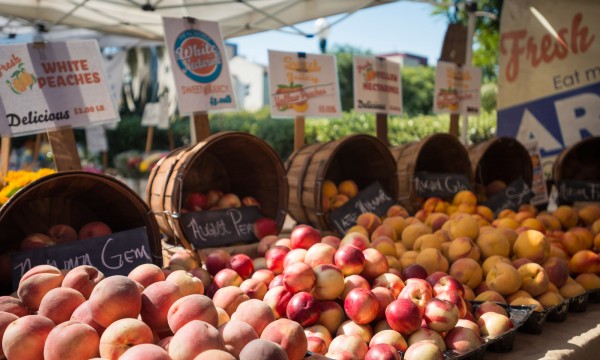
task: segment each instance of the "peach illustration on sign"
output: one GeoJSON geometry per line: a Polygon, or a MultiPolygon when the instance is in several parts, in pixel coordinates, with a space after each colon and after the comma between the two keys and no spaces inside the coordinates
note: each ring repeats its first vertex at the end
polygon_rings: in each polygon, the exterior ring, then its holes
{"type": "Polygon", "coordinates": [[[302,101],[298,101],[294,98],[298,97],[301,99],[304,97],[300,95],[303,91],[303,84],[294,84],[292,81],[289,85],[285,84],[281,84],[277,86],[276,94],[289,94],[283,96],[282,100],[276,101],[277,105],[277,109],[281,111],[285,111],[291,108],[298,112],[303,112],[307,111],[308,107],[308,103],[306,100],[302,101]],[[289,95],[293,93],[297,93],[299,95],[289,95]]]}
{"type": "Polygon", "coordinates": [[[23,63],[19,63],[17,70],[12,73],[11,78],[13,80],[6,80],[7,84],[15,94],[20,94],[27,90],[27,88],[31,89],[36,82],[37,84],[37,78],[33,75],[27,72],[24,67],[23,63]]]}

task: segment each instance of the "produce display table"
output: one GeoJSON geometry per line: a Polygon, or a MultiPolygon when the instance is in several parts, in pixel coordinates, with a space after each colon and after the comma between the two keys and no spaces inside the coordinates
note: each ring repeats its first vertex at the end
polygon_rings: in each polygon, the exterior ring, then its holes
{"type": "Polygon", "coordinates": [[[544,322],[542,333],[538,335],[522,333],[520,332],[516,335],[513,350],[507,353],[498,353],[486,352],[484,360],[500,360],[517,359],[521,360],[542,359],[575,359],[588,360],[600,358],[600,304],[588,303],[586,311],[581,313],[570,312],[565,322],[560,323],[544,322]]]}

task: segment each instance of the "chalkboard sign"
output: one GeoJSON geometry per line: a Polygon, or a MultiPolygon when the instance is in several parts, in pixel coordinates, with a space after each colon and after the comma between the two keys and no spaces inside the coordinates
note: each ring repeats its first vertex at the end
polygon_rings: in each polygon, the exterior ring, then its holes
{"type": "Polygon", "coordinates": [[[253,225],[259,218],[263,217],[257,206],[247,206],[245,207],[215,210],[183,213],[182,216],[183,229],[187,239],[193,242],[197,247],[202,248],[217,246],[221,246],[233,243],[256,240],[253,231],[253,225]]]}
{"type": "Polygon", "coordinates": [[[132,270],[139,265],[152,262],[152,255],[148,239],[146,227],[140,227],[129,230],[115,233],[108,235],[41,248],[14,253],[10,258],[12,271],[12,280],[13,288],[16,289],[21,278],[28,270],[37,265],[48,264],[61,269],[71,269],[81,265],[91,265],[103,272],[105,276],[118,275],[126,275],[132,270]]]}
{"type": "Polygon", "coordinates": [[[590,201],[600,201],[600,182],[595,182],[576,180],[561,180],[557,183],[559,199],[559,202],[590,201]]]}
{"type": "Polygon", "coordinates": [[[355,197],[351,199],[345,204],[328,215],[329,221],[341,234],[345,234],[347,230],[356,224],[356,220],[359,215],[366,212],[372,212],[379,216],[384,216],[389,208],[397,202],[387,194],[379,182],[375,182],[359,192],[355,197]]]}
{"type": "Polygon", "coordinates": [[[491,209],[497,216],[500,211],[505,209],[518,210],[519,205],[528,203],[534,194],[521,177],[511,183],[502,191],[495,194],[484,202],[483,204],[491,209]]]}
{"type": "Polygon", "coordinates": [[[417,197],[427,198],[432,197],[451,198],[460,191],[465,190],[472,190],[472,188],[469,180],[464,174],[448,173],[440,173],[418,172],[413,177],[414,186],[417,197]]]}

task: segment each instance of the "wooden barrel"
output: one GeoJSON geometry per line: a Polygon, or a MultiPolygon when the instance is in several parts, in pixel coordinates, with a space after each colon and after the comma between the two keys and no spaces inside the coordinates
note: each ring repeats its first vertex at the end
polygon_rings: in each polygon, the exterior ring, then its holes
{"type": "Polygon", "coordinates": [[[413,179],[416,173],[422,172],[460,174],[466,176],[472,183],[471,163],[466,149],[455,136],[444,133],[437,133],[428,136],[419,141],[392,148],[391,151],[396,161],[398,182],[398,202],[406,208],[409,212],[414,213],[421,207],[422,199],[418,199],[413,179]]]}
{"type": "Polygon", "coordinates": [[[530,156],[527,150],[518,140],[508,137],[495,137],[486,141],[471,145],[468,150],[471,161],[474,181],[476,188],[481,189],[493,181],[497,180],[501,180],[507,185],[521,177],[527,185],[531,187],[533,176],[533,169],[530,156]]]}
{"type": "Polygon", "coordinates": [[[68,224],[77,230],[87,223],[98,220],[107,223],[114,233],[139,227],[146,227],[151,252],[155,264],[162,266],[162,248],[158,226],[147,205],[133,190],[115,178],[105,175],[80,171],[65,171],[48,175],[25,186],[10,198],[0,209],[0,253],[18,249],[20,241],[32,233],[48,233],[48,229],[54,224],[68,224]]]}
{"type": "Polygon", "coordinates": [[[600,136],[586,138],[564,149],[556,159],[553,165],[553,179],[555,184],[562,180],[575,180],[596,182],[600,182],[600,162],[598,154],[600,154],[600,136]]]}
{"type": "Polygon", "coordinates": [[[292,218],[298,222],[308,224],[322,230],[335,230],[328,220],[322,206],[322,184],[324,180],[331,180],[337,184],[344,180],[353,180],[361,190],[376,181],[380,182],[384,190],[395,199],[397,192],[397,184],[395,162],[387,146],[378,139],[369,135],[359,134],[347,136],[338,140],[308,145],[301,148],[292,153],[286,162],[286,168],[289,187],[289,201],[288,212],[292,218]]]}
{"type": "Polygon", "coordinates": [[[279,156],[271,146],[257,137],[247,133],[237,132],[221,132],[212,135],[194,146],[175,149],[159,162],[150,173],[146,194],[146,200],[153,212],[161,231],[170,238],[170,241],[180,244],[187,248],[192,247],[185,235],[179,215],[183,210],[184,195],[192,191],[205,192],[212,189],[218,189],[226,193],[235,193],[240,197],[251,196],[257,199],[261,206],[261,212],[264,216],[276,220],[280,230],[285,219],[288,195],[288,187],[284,168],[279,156]]]}

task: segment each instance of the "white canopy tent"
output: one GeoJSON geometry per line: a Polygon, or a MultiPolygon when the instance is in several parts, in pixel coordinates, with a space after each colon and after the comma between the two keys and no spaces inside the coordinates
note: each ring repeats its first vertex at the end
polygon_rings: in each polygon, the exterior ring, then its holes
{"type": "Polygon", "coordinates": [[[361,9],[395,2],[401,0],[17,0],[0,0],[0,14],[9,20],[0,26],[0,30],[6,34],[17,33],[18,28],[24,26],[22,20],[26,20],[28,26],[33,26],[42,32],[47,32],[59,27],[81,28],[95,30],[102,33],[123,35],[151,40],[163,40],[163,27],[161,17],[190,17],[219,22],[223,36],[229,38],[269,30],[280,30],[310,37],[317,34],[309,34],[293,25],[322,17],[343,14],[347,16],[361,9]]]}

